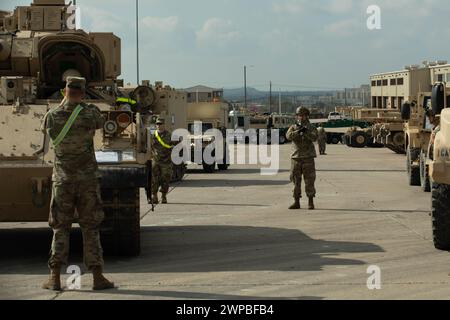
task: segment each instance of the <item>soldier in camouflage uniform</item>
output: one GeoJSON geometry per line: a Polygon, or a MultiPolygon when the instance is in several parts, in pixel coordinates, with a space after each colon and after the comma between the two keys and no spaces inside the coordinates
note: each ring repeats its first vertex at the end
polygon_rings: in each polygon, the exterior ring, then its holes
{"type": "Polygon", "coordinates": [[[65,91],[66,96],[59,107],[49,111],[45,116],[42,131],[51,138],[55,153],[51,207],[50,211],[49,224],[54,233],[51,249],[51,256],[48,264],[51,272],[49,280],[42,285],[44,289],[61,291],[60,274],[60,268],[68,263],[70,233],[76,209],[79,217],[79,224],[83,233],[84,251],[84,261],[88,269],[92,271],[94,280],[93,289],[98,290],[113,288],[114,284],[108,281],[103,275],[103,254],[100,240],[99,227],[104,218],[99,181],[99,174],[95,156],[93,139],[96,130],[103,127],[105,121],[96,105],[89,105],[82,102],[85,95],[85,78],[71,77],[67,79],[65,91]],[[68,126],[77,110],[80,112],[73,122],[72,127],[68,126]],[[70,128],[66,135],[62,134],[64,128],[70,128]]]}
{"type": "Polygon", "coordinates": [[[318,129],[318,142],[320,155],[326,155],[327,138],[327,134],[325,128],[322,126],[321,125],[318,129]]]}
{"type": "Polygon", "coordinates": [[[152,201],[155,205],[159,202],[158,195],[158,190],[160,189],[162,196],[161,200],[163,204],[167,204],[167,196],[171,179],[172,179],[173,167],[171,156],[174,144],[172,142],[172,134],[165,127],[165,120],[161,118],[157,120],[157,129],[151,137],[152,163],[152,201]]]}
{"type": "Polygon", "coordinates": [[[293,182],[295,186],[293,195],[295,202],[289,209],[293,210],[301,208],[300,204],[300,200],[302,196],[301,186],[302,178],[303,177],[305,181],[305,185],[306,193],[309,199],[309,209],[314,211],[314,199],[316,195],[315,184],[316,177],[315,160],[317,156],[314,143],[318,138],[318,134],[317,130],[309,121],[309,117],[310,113],[308,109],[301,107],[297,109],[298,123],[290,127],[286,136],[289,141],[292,141],[293,148],[291,174],[291,182],[293,182]]]}

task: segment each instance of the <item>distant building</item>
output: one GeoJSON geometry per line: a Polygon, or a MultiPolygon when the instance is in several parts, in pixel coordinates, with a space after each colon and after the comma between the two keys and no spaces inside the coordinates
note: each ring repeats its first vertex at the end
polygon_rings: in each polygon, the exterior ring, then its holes
{"type": "Polygon", "coordinates": [[[370,106],[370,98],[371,94],[370,85],[362,85],[358,88],[350,88],[336,92],[334,97],[334,101],[339,104],[343,105],[354,106],[370,106]]]}
{"type": "Polygon", "coordinates": [[[223,96],[224,92],[223,89],[210,88],[210,87],[199,85],[200,86],[196,86],[189,88],[183,90],[187,93],[187,102],[189,103],[204,102],[216,102],[223,101],[223,96]]]}

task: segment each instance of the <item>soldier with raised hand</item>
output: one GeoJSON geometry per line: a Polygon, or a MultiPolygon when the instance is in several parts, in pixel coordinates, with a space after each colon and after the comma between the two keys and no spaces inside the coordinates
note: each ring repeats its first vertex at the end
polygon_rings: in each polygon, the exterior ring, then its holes
{"type": "Polygon", "coordinates": [[[327,134],[325,129],[322,124],[317,130],[318,130],[318,139],[319,151],[320,155],[326,155],[327,138],[327,134]]]}
{"type": "Polygon", "coordinates": [[[162,194],[161,202],[164,204],[168,204],[167,195],[168,194],[173,171],[173,165],[171,157],[173,145],[172,140],[172,133],[165,128],[165,119],[159,118],[156,123],[157,129],[151,137],[152,163],[152,204],[159,204],[158,193],[159,188],[162,194]]]}
{"type": "Polygon", "coordinates": [[[302,194],[301,187],[302,177],[305,181],[305,190],[309,200],[309,210],[315,210],[314,199],[316,195],[315,184],[316,177],[315,160],[317,155],[314,143],[318,138],[318,133],[316,128],[312,126],[309,120],[310,112],[307,108],[299,107],[296,112],[297,116],[297,123],[289,128],[286,136],[289,141],[292,141],[293,150],[291,172],[291,180],[294,184],[294,203],[289,209],[293,210],[301,208],[300,201],[302,194]]]}
{"type": "Polygon", "coordinates": [[[51,256],[49,260],[50,276],[48,281],[42,285],[44,289],[57,291],[61,290],[60,274],[61,267],[68,264],[70,232],[74,219],[75,209],[78,213],[79,221],[83,236],[84,250],[84,261],[87,267],[93,274],[93,290],[113,289],[114,285],[103,276],[103,252],[100,240],[99,228],[104,218],[99,179],[100,177],[94,151],[94,138],[96,130],[103,128],[104,120],[99,109],[94,105],[84,103],[86,79],[79,77],[68,77],[66,82],[65,97],[60,106],[48,112],[45,116],[42,131],[51,138],[55,154],[53,174],[52,198],[50,211],[49,224],[54,233],[51,248],[51,256]]]}

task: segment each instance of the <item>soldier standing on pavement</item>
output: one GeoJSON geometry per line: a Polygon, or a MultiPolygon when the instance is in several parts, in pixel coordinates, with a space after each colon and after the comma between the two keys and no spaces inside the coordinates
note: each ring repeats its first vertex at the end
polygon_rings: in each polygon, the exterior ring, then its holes
{"type": "Polygon", "coordinates": [[[104,218],[101,197],[98,168],[95,156],[93,139],[97,129],[103,128],[104,120],[98,108],[94,105],[84,103],[86,79],[78,77],[68,77],[66,83],[65,98],[59,107],[48,112],[45,116],[42,131],[51,138],[55,154],[55,159],[53,173],[52,197],[49,220],[49,224],[54,233],[51,248],[51,256],[49,261],[50,275],[49,280],[42,285],[43,289],[61,291],[60,273],[61,267],[68,264],[70,232],[74,219],[75,209],[78,213],[80,226],[83,234],[84,252],[84,261],[87,267],[93,274],[93,290],[101,290],[113,288],[114,284],[106,279],[103,275],[103,252],[100,241],[99,227],[104,218]]]}
{"type": "Polygon", "coordinates": [[[318,129],[318,142],[320,155],[326,155],[327,138],[327,134],[325,128],[322,126],[321,125],[318,129]]]}
{"type": "Polygon", "coordinates": [[[292,157],[291,180],[295,185],[293,194],[295,202],[289,209],[293,210],[301,208],[300,201],[302,194],[301,187],[302,177],[305,181],[305,190],[309,200],[309,210],[315,210],[314,199],[316,195],[315,184],[316,177],[315,160],[317,156],[314,143],[318,138],[318,133],[316,128],[312,126],[309,120],[310,113],[308,109],[300,106],[297,110],[297,118],[298,122],[289,129],[286,136],[289,141],[292,141],[293,151],[292,157]]]}
{"type": "Polygon", "coordinates": [[[160,118],[156,121],[157,129],[151,137],[152,163],[152,200],[153,204],[158,204],[159,201],[158,196],[158,190],[160,189],[162,196],[161,202],[167,205],[167,196],[171,179],[172,179],[173,167],[171,156],[172,152],[173,144],[171,139],[172,135],[165,127],[165,120],[160,118]]]}

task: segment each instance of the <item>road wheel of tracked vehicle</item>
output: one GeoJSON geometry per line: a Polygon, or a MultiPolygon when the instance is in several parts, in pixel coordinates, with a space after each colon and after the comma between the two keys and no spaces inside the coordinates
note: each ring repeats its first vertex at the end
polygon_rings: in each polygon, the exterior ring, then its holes
{"type": "Polygon", "coordinates": [[[430,178],[429,173],[428,167],[426,163],[426,157],[424,152],[421,152],[420,157],[420,169],[421,185],[424,192],[430,192],[431,190],[430,178]]]}
{"type": "Polygon", "coordinates": [[[414,166],[413,167],[413,162],[414,162],[419,158],[420,154],[420,150],[416,149],[408,149],[407,154],[407,170],[409,182],[410,187],[411,186],[420,186],[421,184],[420,171],[420,167],[414,166]]]}
{"type": "Polygon", "coordinates": [[[434,184],[432,194],[432,216],[433,238],[434,243],[435,247],[439,250],[450,250],[450,186],[442,184],[434,184]]]}
{"type": "Polygon", "coordinates": [[[203,162],[203,169],[205,173],[214,173],[216,169],[216,163],[212,164],[208,164],[205,162],[203,162]]]}
{"type": "Polygon", "coordinates": [[[355,148],[363,148],[367,146],[368,140],[367,135],[363,132],[357,132],[353,134],[351,138],[351,146],[355,148]]]}
{"type": "Polygon", "coordinates": [[[119,256],[136,256],[140,254],[140,192],[139,188],[128,188],[124,189],[102,189],[102,193],[103,207],[105,215],[105,219],[101,226],[101,242],[106,255],[119,256]]]}

